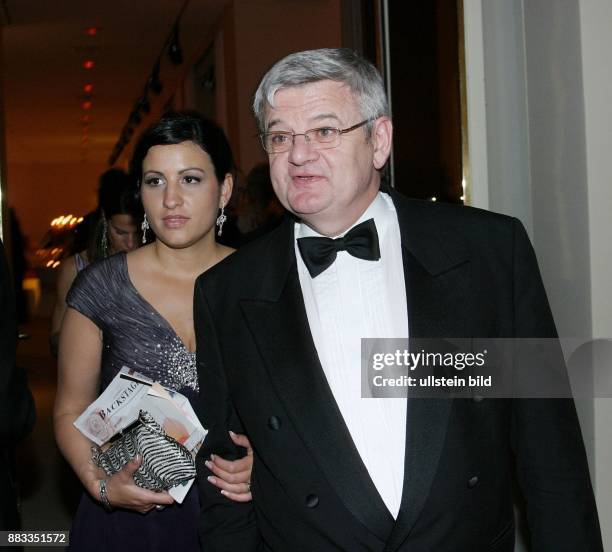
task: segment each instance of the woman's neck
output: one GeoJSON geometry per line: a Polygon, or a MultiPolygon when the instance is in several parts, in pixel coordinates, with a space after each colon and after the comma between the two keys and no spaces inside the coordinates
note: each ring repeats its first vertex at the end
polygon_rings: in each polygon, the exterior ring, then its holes
{"type": "Polygon", "coordinates": [[[194,278],[221,260],[227,253],[227,249],[215,242],[214,235],[212,240],[204,239],[186,248],[173,248],[169,247],[158,240],[152,244],[152,252],[153,256],[161,268],[164,272],[171,272],[179,276],[184,276],[190,278],[194,278]]]}

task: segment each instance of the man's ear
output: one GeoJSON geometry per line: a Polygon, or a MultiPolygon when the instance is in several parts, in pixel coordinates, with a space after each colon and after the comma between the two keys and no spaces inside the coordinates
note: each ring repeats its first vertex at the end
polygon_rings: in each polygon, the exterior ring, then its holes
{"type": "Polygon", "coordinates": [[[219,208],[228,204],[231,197],[232,192],[233,188],[233,177],[231,173],[227,173],[221,185],[220,203],[219,208]]]}
{"type": "Polygon", "coordinates": [[[393,130],[392,123],[389,117],[385,116],[381,116],[373,122],[371,139],[374,147],[373,156],[373,161],[374,167],[378,170],[384,166],[390,154],[392,145],[392,134],[393,130]]]}

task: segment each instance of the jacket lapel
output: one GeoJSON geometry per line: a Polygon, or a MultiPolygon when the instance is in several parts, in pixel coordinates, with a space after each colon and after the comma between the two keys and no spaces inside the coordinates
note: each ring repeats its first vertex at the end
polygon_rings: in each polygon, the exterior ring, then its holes
{"type": "Polygon", "coordinates": [[[328,482],[350,512],[365,526],[385,542],[393,527],[393,519],[373,484],[348,431],[321,366],[309,327],[298,275],[294,249],[293,222],[288,220],[282,230],[282,240],[275,240],[274,249],[268,252],[269,268],[258,299],[241,301],[242,311],[256,342],[273,386],[291,422],[304,441],[328,482]]]}
{"type": "MultiPolygon", "coordinates": [[[[406,201],[402,196],[392,192],[401,228],[404,271],[406,286],[410,336],[416,338],[463,337],[469,335],[465,319],[469,307],[467,303],[470,266],[463,244],[454,242],[451,234],[444,241],[434,219],[429,220],[421,202],[406,201]]],[[[385,551],[397,550],[408,536],[424,505],[431,487],[445,440],[449,417],[453,403],[452,399],[409,399],[407,409],[406,445],[403,494],[399,514],[385,551]]]]}

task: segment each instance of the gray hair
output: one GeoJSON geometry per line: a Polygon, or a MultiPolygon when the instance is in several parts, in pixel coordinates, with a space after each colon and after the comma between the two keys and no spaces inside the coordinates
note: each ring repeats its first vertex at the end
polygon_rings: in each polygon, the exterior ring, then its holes
{"type": "MultiPolygon", "coordinates": [[[[388,103],[381,75],[371,63],[349,49],[343,48],[334,49],[326,48],[292,53],[276,63],[265,75],[260,83],[254,96],[253,109],[260,132],[265,132],[265,110],[267,105],[274,107],[274,97],[277,91],[283,88],[303,85],[324,80],[330,80],[346,84],[353,94],[359,106],[362,117],[369,120],[388,114],[388,103]]],[[[370,122],[366,128],[367,135],[370,135],[372,126],[370,122]]]]}

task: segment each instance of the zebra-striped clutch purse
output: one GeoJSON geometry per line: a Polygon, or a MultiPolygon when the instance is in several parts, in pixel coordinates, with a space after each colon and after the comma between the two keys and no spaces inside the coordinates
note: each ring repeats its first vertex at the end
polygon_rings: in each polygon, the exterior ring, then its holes
{"type": "Polygon", "coordinates": [[[147,411],[140,410],[138,420],[129,430],[124,432],[107,450],[103,451],[97,446],[92,447],[92,460],[95,465],[103,469],[107,475],[112,475],[120,470],[138,454],[142,456],[142,464],[133,476],[136,485],[154,491],[163,491],[194,478],[196,474],[194,457],[182,444],[167,435],[163,429],[147,411]]]}

